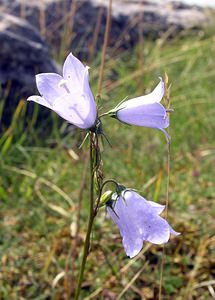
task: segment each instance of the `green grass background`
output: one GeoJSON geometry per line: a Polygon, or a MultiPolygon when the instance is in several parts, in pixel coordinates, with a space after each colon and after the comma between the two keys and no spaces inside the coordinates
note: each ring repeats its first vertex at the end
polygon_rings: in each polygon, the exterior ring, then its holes
{"type": "MultiPolygon", "coordinates": [[[[150,92],[158,82],[158,77],[167,73],[171,84],[171,106],[174,110],[170,117],[171,153],[169,220],[174,229],[181,232],[181,236],[172,238],[167,245],[165,258],[163,299],[211,299],[215,272],[214,239],[215,195],[215,70],[214,66],[215,48],[215,32],[213,28],[193,33],[183,33],[171,40],[162,38],[155,41],[142,41],[135,49],[119,53],[109,48],[109,56],[106,60],[102,94],[100,105],[101,113],[112,108],[126,96],[130,98],[150,92]]],[[[39,112],[36,103],[33,116],[25,128],[24,121],[26,117],[26,101],[22,99],[14,113],[10,128],[4,130],[0,140],[0,265],[0,299],[64,299],[64,282],[62,274],[65,268],[69,250],[75,239],[71,234],[74,230],[80,191],[80,183],[83,179],[83,167],[88,147],[87,142],[82,149],[77,149],[85,134],[79,130],[74,130],[61,122],[54,113],[50,113],[51,128],[45,120],[34,126],[39,112]]],[[[114,224],[107,218],[104,209],[99,213],[94,226],[91,252],[88,259],[81,299],[157,299],[158,294],[162,246],[145,244],[142,252],[136,259],[130,260],[125,255],[118,230],[114,224]]],[[[167,145],[163,134],[157,130],[124,125],[112,119],[104,118],[103,127],[112,147],[105,143],[102,153],[105,177],[112,178],[129,187],[139,189],[145,197],[164,204],[166,198],[167,154],[167,145]]],[[[89,200],[87,183],[84,188],[83,203],[81,214],[81,229],[77,240],[76,249],[72,249],[69,267],[72,289],[75,285],[74,278],[77,278],[87,220],[89,200]],[[79,259],[73,257],[74,251],[79,259]]],[[[90,81],[94,95],[96,95],[100,60],[99,54],[91,64],[90,81]]],[[[0,116],[3,114],[5,102],[1,101],[0,116]]]]}

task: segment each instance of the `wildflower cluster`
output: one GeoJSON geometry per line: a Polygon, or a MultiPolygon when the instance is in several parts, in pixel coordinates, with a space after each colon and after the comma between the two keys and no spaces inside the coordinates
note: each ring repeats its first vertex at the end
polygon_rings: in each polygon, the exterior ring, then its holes
{"type": "Polygon", "coordinates": [[[99,194],[93,208],[91,227],[94,218],[101,207],[106,206],[108,213],[115,223],[119,228],[124,248],[127,255],[132,258],[140,252],[143,246],[143,242],[146,241],[156,244],[161,244],[165,243],[169,240],[170,234],[179,235],[172,228],[165,219],[160,216],[160,215],[166,207],[159,204],[145,199],[132,189],[128,189],[115,182],[116,189],[113,191],[108,191],[102,194],[102,189],[106,183],[102,184],[102,176],[98,176],[100,169],[101,156],[99,149],[98,137],[101,127],[101,117],[107,116],[112,117],[123,123],[133,125],[153,128],[161,130],[168,137],[168,133],[164,130],[169,126],[169,120],[167,112],[165,108],[160,102],[164,95],[164,83],[162,79],[150,94],[127,100],[120,103],[114,108],[99,116],[97,111],[95,102],[89,85],[88,76],[89,67],[85,67],[73,54],[69,54],[64,63],[62,76],[54,73],[44,73],[36,75],[36,82],[38,90],[41,96],[32,96],[27,99],[33,101],[47,107],[55,112],[64,119],[77,127],[87,130],[90,136],[91,149],[96,157],[92,157],[94,164],[92,168],[92,178],[96,178],[99,189],[99,194]]]}

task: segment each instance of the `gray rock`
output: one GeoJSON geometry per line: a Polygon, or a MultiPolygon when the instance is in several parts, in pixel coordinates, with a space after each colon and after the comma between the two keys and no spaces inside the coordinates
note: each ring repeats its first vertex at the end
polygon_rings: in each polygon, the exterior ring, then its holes
{"type": "MultiPolygon", "coordinates": [[[[68,37],[66,40],[68,47],[83,59],[87,57],[89,53],[93,54],[101,48],[103,41],[107,11],[109,0],[76,0],[77,4],[75,16],[71,15],[72,0],[44,0],[44,7],[41,6],[41,1],[35,0],[30,1],[16,0],[11,0],[8,2],[4,0],[0,0],[4,5],[1,6],[4,10],[16,15],[22,14],[29,22],[38,28],[40,28],[43,21],[45,22],[46,36],[51,46],[58,51],[62,42],[62,37],[65,31],[64,24],[69,20],[70,25],[72,17],[74,21],[73,32],[74,34],[70,44],[68,37]],[[98,25],[98,34],[95,40],[94,34],[97,23],[98,25]],[[41,19],[45,16],[45,20],[41,19]]],[[[174,3],[161,1],[161,4],[150,2],[143,0],[115,0],[113,3],[113,14],[109,46],[110,45],[116,50],[119,48],[129,48],[135,45],[139,39],[141,34],[154,38],[160,36],[169,30],[173,36],[182,29],[199,28],[208,24],[210,19],[203,8],[193,7],[180,3],[174,3]]]]}
{"type": "Polygon", "coordinates": [[[35,27],[31,26],[28,22],[12,15],[0,13],[0,68],[0,78],[1,90],[0,101],[6,97],[7,103],[6,107],[7,113],[13,108],[21,97],[25,97],[31,94],[35,89],[35,74],[42,72],[52,72],[56,71],[56,66],[50,58],[49,49],[35,27]]]}

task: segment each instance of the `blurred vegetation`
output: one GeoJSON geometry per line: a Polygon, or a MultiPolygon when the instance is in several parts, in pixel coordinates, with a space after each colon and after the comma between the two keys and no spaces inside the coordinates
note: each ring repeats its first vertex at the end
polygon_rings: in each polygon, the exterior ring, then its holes
{"type": "MultiPolygon", "coordinates": [[[[215,32],[213,28],[193,33],[183,32],[170,41],[167,36],[155,41],[141,40],[135,49],[121,53],[111,48],[105,66],[102,99],[99,106],[102,111],[106,111],[127,96],[128,98],[148,93],[154,88],[158,81],[158,77],[167,72],[171,84],[171,107],[175,109],[171,116],[171,160],[169,222],[178,231],[182,233],[180,237],[172,238],[166,246],[163,299],[212,299],[214,295],[215,255],[214,256],[215,178],[215,94],[214,83],[215,32]]],[[[29,118],[26,112],[27,102],[21,99],[9,128],[5,128],[0,138],[0,219],[0,299],[29,299],[33,300],[52,299],[64,299],[64,293],[69,282],[73,291],[78,273],[88,211],[88,184],[83,184],[86,170],[87,142],[82,149],[78,148],[84,137],[84,133],[69,126],[56,115],[50,112],[51,126],[47,133],[48,121],[38,119],[39,109],[35,103],[33,115],[29,118]],[[75,237],[77,210],[82,191],[83,195],[79,234],[75,237]],[[69,280],[65,281],[65,268],[69,280]]],[[[128,259],[124,252],[118,230],[111,220],[107,219],[104,209],[100,211],[94,226],[92,247],[87,266],[81,299],[157,299],[158,293],[162,247],[146,243],[141,253],[133,260],[128,259]]],[[[127,126],[111,119],[103,119],[104,130],[112,146],[104,144],[103,157],[105,177],[110,177],[127,186],[139,189],[146,198],[165,204],[167,148],[164,135],[157,130],[127,126]]],[[[91,63],[90,80],[94,94],[96,96],[100,55],[91,63]]],[[[0,104],[0,117],[4,112],[3,108],[6,103],[2,100],[0,104]]]]}

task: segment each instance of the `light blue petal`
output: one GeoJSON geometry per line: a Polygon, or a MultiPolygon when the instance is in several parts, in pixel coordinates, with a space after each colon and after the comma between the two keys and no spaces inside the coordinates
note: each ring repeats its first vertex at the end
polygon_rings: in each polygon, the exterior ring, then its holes
{"type": "Polygon", "coordinates": [[[154,104],[142,105],[141,105],[137,107],[126,107],[122,109],[117,112],[117,118],[121,121],[128,124],[132,125],[141,126],[152,128],[167,128],[169,125],[169,121],[168,116],[164,107],[159,103],[152,103],[154,104]]]}
{"type": "Polygon", "coordinates": [[[37,75],[36,76],[36,82],[38,90],[42,97],[43,97],[51,106],[54,100],[60,97],[64,98],[63,97],[63,95],[64,95],[68,92],[64,89],[66,88],[60,85],[60,84],[63,78],[59,75],[54,73],[42,73],[37,75]]]}
{"type": "Polygon", "coordinates": [[[128,107],[132,108],[155,103],[159,103],[162,99],[164,95],[164,83],[161,77],[159,83],[152,92],[146,95],[138,97],[124,101],[120,106],[119,104],[118,109],[124,108],[125,107],[130,108],[128,107]]]}
{"type": "Polygon", "coordinates": [[[85,96],[78,93],[74,93],[72,94],[68,94],[63,97],[63,101],[62,98],[60,98],[56,99],[53,104],[53,110],[63,118],[69,122],[70,123],[80,128],[85,129],[91,128],[94,125],[95,121],[94,117],[91,112],[91,108],[85,100],[86,100],[85,96]]]}
{"type": "Polygon", "coordinates": [[[76,58],[71,52],[67,57],[64,63],[63,68],[63,77],[68,83],[69,88],[72,93],[74,92],[78,92],[79,90],[80,94],[83,90],[83,85],[85,74],[85,67],[78,58],[76,58]]]}
{"type": "Polygon", "coordinates": [[[166,220],[160,217],[159,215],[163,210],[165,206],[149,201],[145,199],[137,193],[131,190],[127,190],[122,197],[121,195],[115,203],[113,210],[109,207],[107,209],[109,214],[115,223],[119,228],[122,239],[123,245],[126,253],[129,257],[133,257],[138,254],[141,250],[143,246],[144,240],[155,244],[161,244],[166,243],[169,239],[171,233],[177,235],[178,233],[173,230],[166,220]]]}
{"type": "Polygon", "coordinates": [[[35,95],[28,97],[27,101],[32,101],[39,104],[44,106],[50,109],[52,109],[52,107],[49,103],[49,102],[44,99],[43,97],[35,95]]]}

